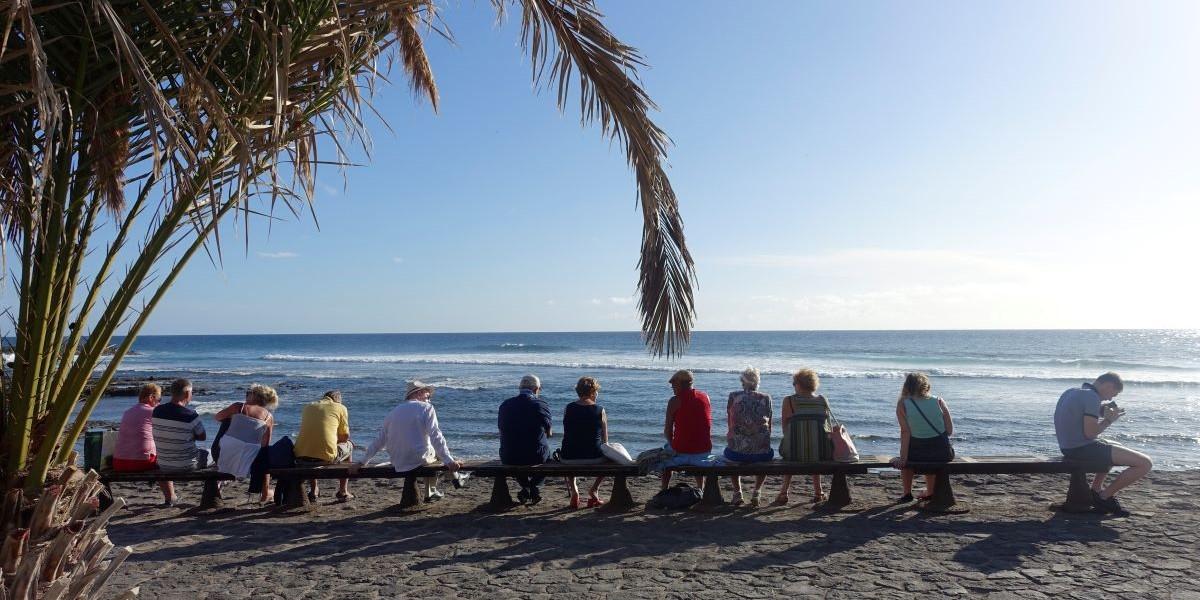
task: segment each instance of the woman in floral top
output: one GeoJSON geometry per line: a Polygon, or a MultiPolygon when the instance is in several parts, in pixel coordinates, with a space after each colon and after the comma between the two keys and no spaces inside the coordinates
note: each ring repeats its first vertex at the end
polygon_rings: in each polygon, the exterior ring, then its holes
{"type": "MultiPolygon", "coordinates": [[[[760,379],[760,371],[750,366],[740,374],[743,390],[730,393],[727,408],[728,421],[727,446],[723,453],[727,461],[737,463],[748,463],[770,461],[775,457],[771,445],[772,409],[770,396],[757,391],[760,379]]],[[[761,496],[761,488],[765,480],[765,475],[758,475],[756,479],[755,487],[751,497],[751,504],[758,506],[761,496]]],[[[733,505],[741,505],[743,500],[740,477],[733,476],[734,497],[733,505]]]]}

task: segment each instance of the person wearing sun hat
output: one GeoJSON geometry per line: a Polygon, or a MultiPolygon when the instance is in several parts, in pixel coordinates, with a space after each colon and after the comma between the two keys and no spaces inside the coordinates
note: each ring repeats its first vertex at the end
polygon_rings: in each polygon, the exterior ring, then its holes
{"type": "MultiPolygon", "coordinates": [[[[406,472],[422,466],[444,464],[451,473],[459,471],[463,463],[453,457],[439,426],[436,411],[430,401],[435,390],[433,386],[415,380],[407,383],[405,399],[392,409],[383,422],[378,436],[367,448],[362,464],[366,464],[382,449],[386,449],[395,472],[406,472]]],[[[429,502],[444,497],[436,488],[436,477],[425,479],[425,501],[429,502]]]]}

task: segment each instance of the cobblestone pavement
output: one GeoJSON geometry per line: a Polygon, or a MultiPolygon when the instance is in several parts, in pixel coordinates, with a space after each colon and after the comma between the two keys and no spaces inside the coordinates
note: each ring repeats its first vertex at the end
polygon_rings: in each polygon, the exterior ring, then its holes
{"type": "MultiPolygon", "coordinates": [[[[854,598],[922,595],[1003,598],[1168,598],[1200,600],[1200,493],[1200,472],[1162,472],[1128,490],[1121,498],[1134,515],[1124,518],[1055,513],[1048,507],[1065,496],[1067,476],[1004,476],[956,477],[956,494],[971,510],[965,515],[933,515],[889,503],[899,494],[898,478],[892,473],[851,477],[858,512],[821,513],[798,501],[809,487],[805,478],[794,483],[791,506],[729,509],[711,513],[637,510],[623,515],[569,510],[561,482],[547,483],[542,504],[497,515],[478,510],[490,492],[490,481],[474,481],[464,490],[448,490],[446,499],[414,511],[400,512],[398,481],[356,482],[351,503],[333,505],[325,497],[315,510],[287,513],[246,505],[202,514],[183,508],[160,509],[156,489],[127,486],[118,489],[132,507],[109,528],[112,542],[137,549],[108,591],[140,585],[143,598],[478,598],[610,597],[615,598],[854,598]]],[[[654,478],[633,481],[634,497],[644,502],[658,489],[654,478]]],[[[179,486],[185,501],[198,499],[198,484],[179,486]]],[[[779,482],[768,480],[764,498],[773,499],[779,482]]]]}

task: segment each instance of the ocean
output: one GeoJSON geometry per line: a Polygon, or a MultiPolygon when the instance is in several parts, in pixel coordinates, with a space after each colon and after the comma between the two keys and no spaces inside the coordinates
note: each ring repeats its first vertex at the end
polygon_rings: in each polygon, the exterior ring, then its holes
{"type": "MultiPolygon", "coordinates": [[[[352,439],[363,448],[373,439],[384,416],[402,398],[405,381],[416,378],[437,386],[434,404],[453,452],[466,459],[493,458],[497,452],[496,415],[498,404],[515,393],[520,376],[531,372],[543,379],[543,392],[560,426],[563,407],[574,399],[574,383],[583,374],[597,377],[602,387],[599,398],[609,416],[610,438],[635,452],[662,445],[663,412],[671,393],[667,380],[675,369],[689,368],[714,401],[714,451],[724,448],[726,395],[739,388],[738,372],[751,364],[763,372],[761,391],[771,394],[777,419],[782,398],[791,393],[791,373],[800,368],[816,369],[835,415],[849,428],[861,453],[892,454],[899,452],[895,404],[905,372],[919,370],[931,375],[934,393],[947,399],[955,421],[954,445],[959,454],[1058,454],[1051,420],[1060,392],[1109,370],[1121,373],[1127,384],[1117,401],[1128,412],[1104,437],[1151,454],[1159,469],[1200,469],[1200,331],[1168,330],[1065,331],[900,331],[696,332],[686,357],[670,361],[649,357],[637,332],[549,333],[233,335],[225,336],[140,336],[118,377],[134,379],[188,377],[199,391],[192,406],[204,416],[242,399],[246,387],[257,382],[275,387],[281,396],[275,436],[296,435],[301,407],[331,389],[341,390],[350,415],[352,439]]],[[[106,397],[91,416],[97,426],[115,423],[134,398],[106,397]]],[[[776,419],[774,446],[782,432],[776,419]]],[[[205,425],[215,433],[215,421],[205,425]]]]}

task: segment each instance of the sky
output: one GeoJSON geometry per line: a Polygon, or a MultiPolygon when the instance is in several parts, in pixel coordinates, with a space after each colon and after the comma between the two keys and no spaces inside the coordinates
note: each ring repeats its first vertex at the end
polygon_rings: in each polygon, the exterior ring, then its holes
{"type": "MultiPolygon", "coordinates": [[[[1195,328],[1200,207],[1200,2],[749,2],[736,4],[703,0],[597,0],[611,29],[646,57],[641,79],[660,110],[653,116],[673,139],[668,172],[679,199],[698,279],[696,329],[1195,328]]],[[[635,294],[641,226],[633,177],[618,146],[580,123],[574,104],[559,112],[553,91],[535,90],[515,22],[498,25],[489,2],[447,3],[441,12],[455,43],[430,35],[426,44],[441,92],[440,112],[415,99],[399,72],[376,95],[371,149],[351,156],[363,166],[321,171],[314,211],[318,217],[252,223],[248,247],[231,243],[220,266],[198,256],[156,311],[144,334],[238,333],[637,330],[635,294]]]]}

